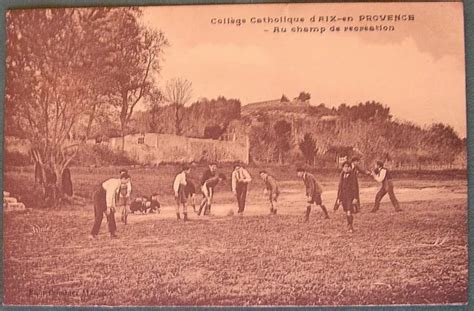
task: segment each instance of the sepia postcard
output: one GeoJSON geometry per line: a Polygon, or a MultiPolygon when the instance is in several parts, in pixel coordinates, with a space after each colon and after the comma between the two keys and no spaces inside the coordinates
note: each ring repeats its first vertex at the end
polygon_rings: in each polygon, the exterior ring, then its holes
{"type": "Polygon", "coordinates": [[[3,151],[3,306],[112,306],[131,307],[198,306],[207,307],[296,306],[309,307],[450,305],[465,307],[468,302],[468,191],[464,19],[462,2],[368,2],[364,3],[304,3],[147,6],[125,7],[118,6],[11,8],[6,11],[6,34],[3,151]]]}

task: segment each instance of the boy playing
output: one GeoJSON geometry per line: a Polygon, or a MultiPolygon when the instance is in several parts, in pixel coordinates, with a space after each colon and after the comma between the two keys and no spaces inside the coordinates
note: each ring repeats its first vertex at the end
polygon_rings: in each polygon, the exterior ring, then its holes
{"type": "Polygon", "coordinates": [[[279,194],[279,189],[277,184],[275,178],[267,173],[266,171],[262,170],[261,172],[260,170],[260,175],[265,184],[264,194],[268,194],[270,196],[268,196],[270,204],[270,214],[276,215],[277,213],[277,201],[279,194]]]}
{"type": "Polygon", "coordinates": [[[200,205],[199,211],[197,213],[198,217],[200,215],[204,207],[204,211],[203,215],[210,215],[211,206],[215,188],[221,181],[226,180],[226,178],[224,174],[221,173],[217,176],[213,176],[206,180],[203,184],[201,188],[203,195],[203,199],[200,205]]]}
{"type": "Polygon", "coordinates": [[[94,203],[94,207],[95,221],[89,237],[93,239],[97,237],[101,224],[104,214],[105,214],[107,219],[110,235],[112,239],[117,237],[115,233],[116,229],[115,217],[114,216],[116,204],[116,196],[122,186],[128,184],[130,181],[130,177],[127,172],[120,175],[120,179],[116,178],[111,178],[100,184],[99,188],[95,192],[93,196],[94,203]]]}
{"type": "Polygon", "coordinates": [[[187,179],[190,172],[190,168],[188,166],[184,166],[181,172],[176,176],[173,184],[173,188],[177,205],[176,210],[177,219],[179,220],[181,219],[180,214],[180,206],[182,206],[184,221],[188,221],[186,202],[187,202],[186,191],[187,179]]]}
{"type": "Polygon", "coordinates": [[[374,207],[370,212],[376,212],[379,208],[380,203],[383,197],[388,193],[390,199],[394,207],[396,212],[400,212],[402,211],[399,206],[399,204],[394,192],[394,188],[392,180],[391,172],[385,168],[382,161],[377,161],[375,170],[371,174],[373,178],[377,181],[381,183],[381,187],[376,195],[374,207]]]}
{"type": "Polygon", "coordinates": [[[129,209],[129,203],[128,188],[128,184],[121,184],[119,191],[116,198],[117,206],[121,211],[121,221],[125,224],[127,224],[127,220],[129,209]]]}
{"type": "Polygon", "coordinates": [[[349,232],[353,233],[353,219],[354,207],[358,201],[358,187],[356,173],[353,169],[350,162],[344,162],[341,173],[340,178],[336,203],[333,210],[337,210],[340,204],[342,204],[344,212],[346,213],[348,228],[349,232]]]}
{"type": "Polygon", "coordinates": [[[248,185],[252,179],[248,171],[239,164],[235,164],[231,177],[231,183],[232,191],[236,198],[238,206],[238,216],[242,216],[245,209],[247,192],[248,190],[248,185]]]}
{"type": "Polygon", "coordinates": [[[321,186],[317,182],[315,176],[302,168],[297,168],[297,176],[303,179],[304,185],[305,183],[307,201],[308,205],[306,209],[305,218],[305,222],[309,221],[309,217],[311,210],[311,204],[315,204],[316,206],[320,206],[325,215],[325,219],[330,219],[326,207],[322,203],[322,197],[321,199],[322,190],[321,186]]]}

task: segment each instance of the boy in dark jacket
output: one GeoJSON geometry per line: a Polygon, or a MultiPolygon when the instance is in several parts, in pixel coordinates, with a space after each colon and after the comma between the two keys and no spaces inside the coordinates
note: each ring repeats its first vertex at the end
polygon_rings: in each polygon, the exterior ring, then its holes
{"type": "Polygon", "coordinates": [[[325,215],[325,219],[330,219],[326,207],[322,203],[322,197],[321,199],[322,190],[321,186],[317,182],[315,176],[302,168],[298,168],[297,173],[298,177],[302,178],[305,185],[307,201],[308,205],[306,209],[305,218],[305,222],[309,221],[309,217],[311,210],[311,204],[315,204],[315,205],[320,207],[325,215]]]}
{"type": "Polygon", "coordinates": [[[342,204],[344,212],[346,213],[347,223],[349,232],[353,233],[353,219],[354,207],[358,202],[358,192],[359,190],[357,180],[356,172],[353,170],[350,162],[345,162],[343,165],[338,188],[337,200],[334,208],[336,211],[340,204],[342,204]]]}

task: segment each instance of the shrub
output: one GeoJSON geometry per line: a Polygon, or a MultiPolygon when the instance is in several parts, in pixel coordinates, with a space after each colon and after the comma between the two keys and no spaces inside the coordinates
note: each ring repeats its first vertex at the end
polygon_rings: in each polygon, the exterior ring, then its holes
{"type": "Polygon", "coordinates": [[[138,164],[131,157],[124,152],[110,149],[109,147],[104,145],[97,144],[95,145],[87,145],[82,148],[77,155],[72,164],[74,165],[87,166],[94,165],[98,166],[117,165],[131,165],[138,164]]]}
{"type": "Polygon", "coordinates": [[[26,154],[22,153],[18,151],[11,151],[5,150],[4,153],[4,164],[6,167],[11,166],[26,166],[32,164],[32,162],[30,156],[26,154]]]}

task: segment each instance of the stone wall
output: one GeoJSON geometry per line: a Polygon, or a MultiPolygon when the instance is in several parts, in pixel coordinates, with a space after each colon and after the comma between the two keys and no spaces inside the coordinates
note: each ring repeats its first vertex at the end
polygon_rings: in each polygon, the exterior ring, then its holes
{"type": "MultiPolygon", "coordinates": [[[[143,135],[144,134],[127,135],[125,138],[125,150],[129,155],[140,163],[145,164],[158,164],[162,162],[185,162],[198,161],[234,162],[239,161],[247,164],[249,161],[249,142],[247,137],[234,141],[224,141],[208,139],[191,138],[167,134],[161,134],[150,133],[143,135]]],[[[122,138],[111,138],[106,145],[115,150],[120,150],[122,145],[122,138]]]]}

